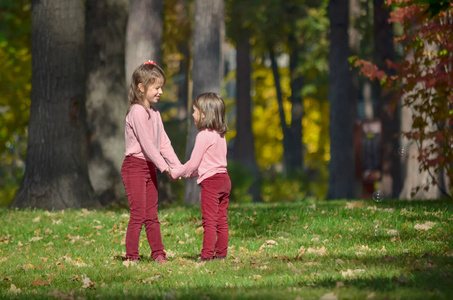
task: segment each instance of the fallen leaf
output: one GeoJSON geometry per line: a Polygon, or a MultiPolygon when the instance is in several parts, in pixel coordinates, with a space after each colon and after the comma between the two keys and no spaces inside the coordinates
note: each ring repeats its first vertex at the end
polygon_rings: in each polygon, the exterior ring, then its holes
{"type": "Polygon", "coordinates": [[[38,241],[44,238],[42,237],[34,237],[30,239],[29,238],[29,242],[33,242],[38,241]]]}
{"type": "Polygon", "coordinates": [[[353,270],[349,269],[348,270],[343,272],[343,270],[341,273],[343,277],[343,278],[348,279],[356,278],[359,274],[363,273],[366,271],[363,269],[357,269],[353,270]]]}
{"type": "Polygon", "coordinates": [[[35,218],[31,221],[35,222],[39,222],[40,220],[40,216],[39,216],[35,218]]]}
{"type": "Polygon", "coordinates": [[[353,202],[348,202],[347,201],[346,206],[345,208],[347,209],[362,208],[363,206],[363,205],[360,201],[357,201],[353,202]]]}
{"type": "Polygon", "coordinates": [[[278,245],[278,243],[274,240],[267,240],[260,248],[259,250],[262,250],[264,248],[272,248],[275,246],[273,245],[278,245]]]}
{"type": "Polygon", "coordinates": [[[139,282],[147,284],[155,282],[160,278],[164,276],[162,274],[158,274],[158,275],[151,277],[143,279],[140,279],[138,280],[139,282]]]}
{"type": "Polygon", "coordinates": [[[83,285],[82,288],[87,289],[87,288],[92,289],[94,289],[96,285],[96,283],[91,281],[85,274],[83,275],[82,276],[82,281],[83,285]]]}
{"type": "Polygon", "coordinates": [[[417,230],[428,230],[432,228],[436,223],[437,222],[432,222],[428,221],[423,224],[417,224],[413,227],[417,230]]]}
{"type": "Polygon", "coordinates": [[[43,280],[37,279],[33,281],[32,280],[31,285],[36,286],[49,285],[51,282],[50,278],[49,280],[43,280]]]}
{"type": "Polygon", "coordinates": [[[307,253],[314,253],[320,255],[325,255],[327,253],[326,250],[326,249],[324,245],[320,248],[316,248],[318,249],[313,248],[309,248],[307,249],[307,253]]]}
{"type": "Polygon", "coordinates": [[[334,293],[328,293],[326,294],[325,294],[318,299],[320,300],[338,300],[338,296],[334,293]]]}
{"type": "Polygon", "coordinates": [[[9,292],[10,291],[12,293],[17,294],[21,292],[21,289],[16,287],[14,284],[11,284],[9,292]]]}
{"type": "Polygon", "coordinates": [[[410,279],[401,274],[399,277],[393,277],[393,281],[395,282],[402,283],[402,284],[406,283],[410,281],[410,279]]]}

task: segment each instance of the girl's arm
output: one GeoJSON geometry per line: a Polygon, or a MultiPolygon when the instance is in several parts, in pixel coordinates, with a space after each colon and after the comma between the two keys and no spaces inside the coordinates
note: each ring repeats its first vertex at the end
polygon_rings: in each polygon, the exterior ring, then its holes
{"type": "Polygon", "coordinates": [[[155,145],[152,142],[152,131],[151,124],[148,119],[148,113],[143,109],[135,109],[130,111],[131,117],[130,119],[134,130],[135,134],[144,154],[150,158],[151,160],[162,173],[168,168],[168,164],[167,164],[155,145]]]}
{"type": "Polygon", "coordinates": [[[190,159],[183,165],[174,169],[171,169],[171,175],[173,179],[181,177],[195,177],[195,175],[198,175],[198,168],[204,155],[211,144],[209,137],[204,131],[200,131],[197,135],[194,147],[192,151],[190,159]]]}
{"type": "Polygon", "coordinates": [[[171,168],[181,167],[182,165],[179,159],[175,153],[170,140],[168,136],[165,131],[162,120],[160,114],[159,115],[161,131],[161,154],[164,158],[171,168]]]}

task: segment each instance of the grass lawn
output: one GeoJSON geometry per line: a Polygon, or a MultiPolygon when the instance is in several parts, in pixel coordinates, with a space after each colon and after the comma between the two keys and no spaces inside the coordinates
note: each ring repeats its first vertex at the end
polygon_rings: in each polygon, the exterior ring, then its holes
{"type": "Polygon", "coordinates": [[[140,242],[142,258],[140,265],[123,262],[125,233],[129,216],[127,210],[71,210],[50,212],[37,210],[0,210],[0,298],[61,298],[65,299],[104,298],[130,299],[139,298],[178,299],[424,299],[453,299],[453,228],[452,203],[445,201],[412,202],[390,201],[379,203],[361,201],[349,202],[339,200],[319,203],[245,204],[230,204],[229,212],[230,238],[228,260],[197,263],[202,243],[201,213],[199,207],[170,206],[160,209],[161,230],[169,262],[161,266],[149,259],[150,251],[143,229],[140,242]]]}

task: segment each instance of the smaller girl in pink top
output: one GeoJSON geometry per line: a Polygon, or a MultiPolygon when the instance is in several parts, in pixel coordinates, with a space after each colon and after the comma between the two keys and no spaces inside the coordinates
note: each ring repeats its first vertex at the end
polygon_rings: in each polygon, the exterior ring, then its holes
{"type": "Polygon", "coordinates": [[[176,168],[182,166],[173,149],[170,141],[164,129],[160,113],[152,106],[159,101],[162,91],[162,87],[166,80],[163,70],[150,60],[136,68],[132,75],[129,91],[129,98],[130,106],[126,114],[125,127],[125,141],[126,147],[125,158],[121,170],[122,179],[126,190],[130,208],[130,218],[126,234],[126,258],[132,261],[139,262],[140,256],[138,251],[140,234],[143,225],[145,225],[146,235],[152,251],[151,255],[152,259],[159,263],[166,263],[166,256],[161,236],[160,224],[158,218],[158,195],[156,167],[162,172],[169,172],[170,167],[176,168]]]}
{"type": "Polygon", "coordinates": [[[225,259],[227,255],[229,235],[228,231],[227,210],[229,202],[229,197],[231,189],[231,182],[227,170],[227,147],[226,140],[224,135],[228,130],[225,120],[225,105],[223,100],[217,93],[205,93],[198,96],[193,104],[193,116],[195,124],[199,131],[196,137],[194,148],[191,155],[190,160],[180,167],[171,167],[170,175],[175,179],[181,177],[193,177],[198,176],[197,182],[201,187],[201,198],[202,224],[204,229],[203,242],[203,246],[201,254],[201,260],[204,261],[214,259],[225,259]]]}

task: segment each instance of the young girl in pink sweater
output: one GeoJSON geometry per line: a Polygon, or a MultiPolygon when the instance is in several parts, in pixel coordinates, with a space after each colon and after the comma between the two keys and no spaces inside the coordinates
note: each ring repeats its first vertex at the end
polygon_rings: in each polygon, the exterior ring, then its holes
{"type": "Polygon", "coordinates": [[[228,130],[225,120],[225,105],[223,100],[217,93],[205,93],[198,96],[193,105],[193,116],[195,124],[199,130],[190,159],[181,167],[171,167],[171,176],[175,179],[181,177],[193,177],[198,176],[197,182],[201,187],[201,198],[202,224],[204,229],[203,242],[203,246],[201,256],[202,261],[210,260],[215,258],[220,259],[226,258],[227,254],[229,234],[228,232],[227,211],[231,186],[231,182],[227,170],[227,147],[226,140],[224,135],[228,130]]]}
{"type": "Polygon", "coordinates": [[[158,218],[158,195],[156,171],[156,167],[162,172],[169,172],[170,168],[180,167],[181,164],[172,147],[169,139],[164,129],[162,120],[159,111],[152,107],[159,99],[162,93],[162,88],[166,80],[163,70],[151,60],[136,68],[132,75],[129,93],[130,106],[126,114],[125,127],[125,141],[126,147],[125,158],[121,170],[122,179],[126,190],[130,208],[130,218],[126,234],[126,258],[132,261],[139,262],[140,256],[138,251],[140,234],[143,225],[145,225],[146,235],[152,251],[151,258],[159,263],[166,263],[166,256],[161,236],[160,224],[158,218]]]}

